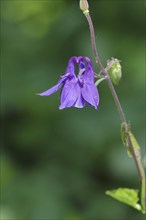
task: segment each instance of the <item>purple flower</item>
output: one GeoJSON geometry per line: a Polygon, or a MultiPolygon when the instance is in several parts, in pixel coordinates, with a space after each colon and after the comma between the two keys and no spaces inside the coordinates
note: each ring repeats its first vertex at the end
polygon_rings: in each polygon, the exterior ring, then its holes
{"type": "Polygon", "coordinates": [[[72,107],[73,106],[79,108],[83,108],[87,102],[90,106],[94,106],[96,110],[97,109],[99,102],[99,97],[97,89],[94,83],[94,72],[91,60],[87,57],[81,57],[83,56],[76,57],[74,56],[69,60],[65,75],[61,76],[60,79],[57,84],[48,90],[42,93],[41,93],[37,95],[44,96],[48,96],[54,93],[59,90],[59,89],[62,85],[61,100],[61,104],[59,108],[60,110],[66,108],[72,107]],[[75,69],[75,67],[78,67],[78,76],[76,76],[75,69]]]}

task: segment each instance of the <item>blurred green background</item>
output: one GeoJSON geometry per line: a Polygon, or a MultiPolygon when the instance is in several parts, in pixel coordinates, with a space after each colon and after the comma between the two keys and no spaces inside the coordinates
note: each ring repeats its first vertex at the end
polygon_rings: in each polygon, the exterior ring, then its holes
{"type": "MultiPolygon", "coordinates": [[[[38,220],[44,219],[55,220],[83,220],[87,219],[122,220],[132,219],[140,220],[145,218],[135,210],[105,195],[105,190],[121,187],[138,188],[140,186],[134,162],[127,155],[126,150],[122,145],[120,134],[120,119],[106,82],[99,84],[100,101],[99,110],[87,107],[83,109],[70,108],[62,111],[58,110],[59,102],[59,92],[49,97],[37,97],[36,93],[41,92],[56,84],[60,75],[64,74],[68,61],[71,56],[85,55],[92,59],[96,72],[98,71],[93,58],[88,25],[85,17],[79,9],[78,0],[58,0],[1,1],[1,22],[2,34],[1,39],[2,103],[2,121],[3,151],[1,155],[1,219],[38,220]]],[[[104,66],[108,58],[115,57],[122,60],[123,77],[120,84],[116,89],[127,117],[132,122],[132,129],[142,147],[142,154],[144,154],[145,134],[145,108],[144,104],[145,96],[145,66],[144,5],[143,1],[109,1],[90,0],[90,10],[95,28],[98,51],[104,66]]]]}

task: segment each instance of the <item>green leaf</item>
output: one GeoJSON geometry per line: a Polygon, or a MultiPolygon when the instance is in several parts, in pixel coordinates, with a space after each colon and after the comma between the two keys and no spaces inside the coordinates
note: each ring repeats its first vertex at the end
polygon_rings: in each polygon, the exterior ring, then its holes
{"type": "Polygon", "coordinates": [[[121,125],[121,136],[123,144],[123,145],[127,147],[127,153],[129,157],[132,157],[131,149],[129,147],[129,141],[128,140],[129,136],[128,138],[129,132],[129,125],[125,122],[124,121],[121,125]]]}
{"type": "Polygon", "coordinates": [[[136,139],[131,131],[128,132],[129,136],[129,137],[134,148],[136,150],[140,149],[140,147],[136,139]]]}
{"type": "MultiPolygon", "coordinates": [[[[136,139],[131,131],[128,132],[128,137],[133,147],[134,151],[135,152],[136,156],[140,158],[140,147],[136,139]]],[[[129,156],[133,156],[132,155],[129,145],[128,148],[127,152],[129,156]]]]}
{"type": "Polygon", "coordinates": [[[123,145],[128,146],[127,139],[128,135],[127,134],[127,130],[128,128],[127,123],[123,122],[122,124],[121,122],[121,136],[123,144],[123,145]]]}
{"type": "Polygon", "coordinates": [[[128,124],[124,122],[121,125],[121,136],[123,144],[127,147],[127,152],[129,157],[130,156],[131,158],[132,154],[131,149],[129,145],[131,144],[133,147],[133,149],[138,157],[139,153],[139,151],[140,147],[136,139],[133,134],[130,130],[130,128],[129,124],[128,124]]]}
{"type": "Polygon", "coordinates": [[[106,195],[108,195],[119,201],[124,203],[130,206],[131,206],[139,211],[141,211],[141,205],[137,202],[139,201],[138,194],[138,190],[131,189],[125,188],[117,188],[119,189],[110,190],[106,191],[106,195]]]}

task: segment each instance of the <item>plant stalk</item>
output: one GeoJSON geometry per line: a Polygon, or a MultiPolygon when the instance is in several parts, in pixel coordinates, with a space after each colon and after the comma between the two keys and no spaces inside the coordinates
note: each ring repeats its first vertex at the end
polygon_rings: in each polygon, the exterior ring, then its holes
{"type": "MultiPolygon", "coordinates": [[[[85,13],[84,13],[87,19],[89,26],[90,30],[92,47],[95,60],[99,68],[106,78],[108,85],[114,100],[122,122],[124,122],[128,129],[128,126],[124,112],[120,103],[119,99],[115,90],[112,82],[109,76],[108,72],[103,66],[101,62],[97,51],[95,37],[95,33],[93,23],[91,18],[89,12],[85,13]]],[[[143,213],[145,213],[146,211],[146,201],[145,182],[145,174],[143,166],[141,160],[140,151],[138,156],[137,153],[129,137],[128,145],[129,143],[129,148],[131,149],[133,160],[134,158],[135,165],[137,169],[137,171],[141,181],[141,204],[143,213]]]]}
{"type": "Polygon", "coordinates": [[[100,60],[97,50],[96,46],[95,37],[94,27],[92,21],[92,20],[89,13],[86,13],[85,15],[89,24],[90,31],[91,37],[92,47],[94,56],[97,64],[100,69],[103,73],[106,78],[108,85],[113,97],[118,110],[120,115],[120,117],[122,121],[122,122],[126,122],[126,120],[123,109],[122,108],[117,95],[114,88],[108,73],[103,66],[100,60]]]}

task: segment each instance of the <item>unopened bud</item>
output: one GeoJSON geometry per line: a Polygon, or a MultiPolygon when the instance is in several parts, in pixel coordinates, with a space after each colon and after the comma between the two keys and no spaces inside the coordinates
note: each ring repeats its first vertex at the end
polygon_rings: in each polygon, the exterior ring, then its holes
{"type": "Polygon", "coordinates": [[[114,84],[118,85],[119,82],[122,76],[122,74],[120,60],[113,58],[112,59],[107,61],[107,65],[109,69],[108,72],[111,79],[114,84]]]}
{"type": "Polygon", "coordinates": [[[89,5],[87,0],[80,0],[80,9],[82,10],[84,14],[89,13],[89,5]]]}

